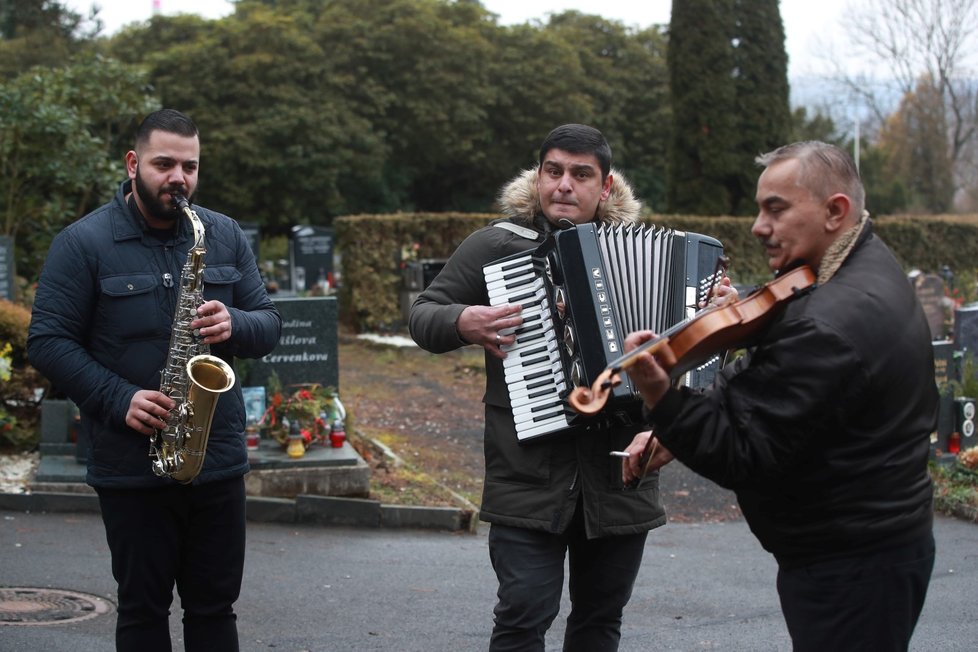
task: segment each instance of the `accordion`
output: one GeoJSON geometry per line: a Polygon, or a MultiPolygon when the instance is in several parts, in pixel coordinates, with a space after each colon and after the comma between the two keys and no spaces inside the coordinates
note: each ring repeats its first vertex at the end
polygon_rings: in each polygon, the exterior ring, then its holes
{"type": "MultiPolygon", "coordinates": [[[[483,267],[490,305],[522,304],[523,325],[501,333],[517,335],[514,343],[503,347],[508,356],[502,361],[518,439],[523,441],[585,426],[589,417],[580,416],[567,406],[566,397],[575,386],[589,387],[609,363],[623,355],[623,341],[631,331],[647,329],[660,333],[693,315],[717,278],[717,260],[724,254],[721,242],[709,236],[642,225],[601,225],[587,224],[556,232],[535,249],[509,256],[483,267]]],[[[615,386],[601,415],[624,425],[638,424],[642,401],[626,376],[615,386]]],[[[693,387],[710,383],[717,366],[715,359],[688,373],[685,382],[693,387]]]]}

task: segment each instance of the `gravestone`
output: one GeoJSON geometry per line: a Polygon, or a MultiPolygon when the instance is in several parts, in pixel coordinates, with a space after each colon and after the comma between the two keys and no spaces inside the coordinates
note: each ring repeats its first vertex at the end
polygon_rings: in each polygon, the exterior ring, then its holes
{"type": "Polygon", "coordinates": [[[447,263],[447,259],[421,259],[404,263],[402,270],[402,282],[399,294],[399,300],[402,316],[405,323],[409,320],[410,309],[421,291],[425,290],[447,263]]]}
{"type": "Polygon", "coordinates": [[[292,281],[292,290],[298,294],[309,290],[316,286],[325,291],[334,286],[333,273],[334,232],[332,228],[314,226],[300,225],[293,227],[289,244],[290,256],[290,270],[292,281]]]}
{"type": "Polygon", "coordinates": [[[260,260],[260,229],[258,225],[253,223],[238,222],[255,257],[256,261],[260,260]]]}
{"type": "Polygon", "coordinates": [[[241,384],[249,386],[267,386],[268,379],[274,371],[286,390],[289,386],[315,383],[339,389],[338,343],[338,304],[335,296],[325,297],[299,297],[277,298],[273,300],[283,319],[283,325],[279,343],[272,352],[260,359],[246,362],[248,366],[247,381],[241,384]]]}
{"type": "Polygon", "coordinates": [[[937,428],[930,436],[931,445],[930,454],[932,459],[942,458],[947,450],[949,438],[954,429],[954,418],[953,405],[954,391],[951,383],[957,383],[960,379],[960,352],[956,351],[953,341],[948,340],[932,342],[934,356],[935,378],[937,386],[940,391],[937,428]]]}
{"type": "Polygon", "coordinates": [[[945,287],[944,280],[936,274],[916,274],[912,279],[917,297],[922,307],[929,326],[932,340],[939,340],[945,338],[945,287]]]}
{"type": "Polygon", "coordinates": [[[974,303],[954,309],[954,320],[953,333],[956,350],[961,351],[978,361],[978,303],[974,303]]]}
{"type": "Polygon", "coordinates": [[[934,355],[935,377],[936,383],[939,388],[944,389],[952,382],[956,382],[960,381],[960,367],[959,360],[960,354],[955,349],[954,342],[948,340],[932,341],[934,355]]]}
{"type": "Polygon", "coordinates": [[[0,298],[10,301],[14,300],[15,261],[14,242],[13,238],[6,236],[0,236],[0,298]]]}

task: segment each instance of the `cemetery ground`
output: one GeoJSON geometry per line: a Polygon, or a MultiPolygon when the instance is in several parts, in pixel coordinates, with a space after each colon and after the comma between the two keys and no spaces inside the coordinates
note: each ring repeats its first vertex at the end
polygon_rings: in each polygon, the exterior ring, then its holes
{"type": "MultiPolygon", "coordinates": [[[[484,460],[482,447],[484,364],[482,348],[470,347],[437,356],[411,346],[389,346],[340,332],[339,343],[340,395],[351,416],[350,440],[371,467],[371,498],[385,503],[436,506],[480,505],[484,460]]],[[[663,503],[672,522],[715,522],[742,518],[733,494],[708,482],[676,462],[662,469],[660,481],[663,503]]],[[[978,474],[960,465],[933,464],[936,510],[978,523],[978,474]]],[[[978,449],[972,457],[978,464],[978,449]]]]}

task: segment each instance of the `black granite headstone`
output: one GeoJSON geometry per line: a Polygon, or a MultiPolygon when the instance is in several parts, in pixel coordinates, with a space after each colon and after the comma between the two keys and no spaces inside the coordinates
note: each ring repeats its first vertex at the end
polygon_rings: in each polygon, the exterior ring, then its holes
{"type": "Polygon", "coordinates": [[[0,298],[10,301],[14,300],[15,261],[14,242],[13,238],[6,236],[0,236],[0,298]]]}
{"type": "Polygon", "coordinates": [[[291,275],[293,281],[292,288],[297,294],[306,291],[317,285],[324,290],[334,285],[333,274],[334,233],[333,228],[301,225],[293,227],[289,244],[291,275]]]}
{"type": "Polygon", "coordinates": [[[935,379],[938,387],[942,389],[946,388],[952,381],[959,381],[959,366],[953,341],[948,340],[932,341],[934,355],[935,375],[935,379]]]}
{"type": "Polygon", "coordinates": [[[931,456],[937,458],[947,450],[947,443],[954,426],[953,401],[954,388],[952,384],[959,381],[959,364],[960,352],[954,351],[954,343],[948,340],[932,342],[934,355],[935,377],[936,383],[940,393],[937,429],[931,436],[931,456]]]}
{"type": "Polygon", "coordinates": [[[242,384],[249,386],[267,386],[268,379],[274,370],[284,387],[314,383],[339,389],[338,344],[338,304],[335,296],[325,297],[299,297],[277,298],[273,301],[283,317],[282,333],[278,344],[272,352],[259,360],[251,361],[248,368],[247,381],[242,384]]]}
{"type": "Polygon", "coordinates": [[[956,309],[954,313],[954,325],[953,329],[955,348],[960,351],[964,351],[966,356],[970,354],[974,360],[978,362],[978,304],[974,303],[956,309]]]}

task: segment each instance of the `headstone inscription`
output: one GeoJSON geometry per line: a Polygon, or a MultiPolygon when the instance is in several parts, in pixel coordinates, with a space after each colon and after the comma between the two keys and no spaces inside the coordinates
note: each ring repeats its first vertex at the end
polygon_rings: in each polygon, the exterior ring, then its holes
{"type": "Polygon", "coordinates": [[[272,352],[260,359],[250,362],[245,386],[267,386],[269,377],[274,372],[286,390],[291,386],[317,383],[339,389],[338,352],[338,304],[335,296],[323,297],[291,297],[275,298],[274,303],[282,315],[283,327],[279,343],[272,352]]]}

